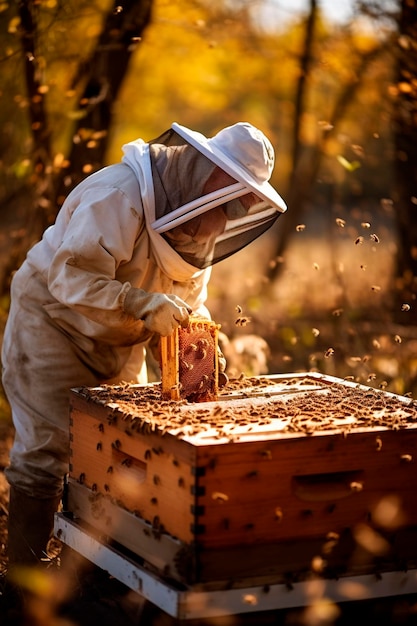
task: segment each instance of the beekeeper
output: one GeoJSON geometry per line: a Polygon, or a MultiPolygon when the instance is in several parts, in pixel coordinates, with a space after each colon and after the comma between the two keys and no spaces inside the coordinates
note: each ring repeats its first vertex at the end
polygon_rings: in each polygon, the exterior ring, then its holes
{"type": "Polygon", "coordinates": [[[238,123],[222,130],[210,139],[175,122],[168,131],[148,144],[139,139],[123,146],[122,162],[104,168],[83,181],[69,194],[54,224],[46,230],[41,241],[30,250],[24,263],[14,276],[11,288],[11,305],[2,347],[3,385],[12,409],[15,437],[6,474],[10,487],[8,542],[9,566],[38,563],[44,556],[53,527],[53,516],[59,505],[69,461],[69,389],[81,386],[94,386],[107,382],[146,382],[146,346],[160,336],[167,336],[179,325],[186,326],[191,313],[211,317],[205,305],[211,266],[240,250],[267,230],[286,209],[285,203],[269,183],[274,164],[274,152],[270,142],[261,131],[247,123],[238,123]]]}

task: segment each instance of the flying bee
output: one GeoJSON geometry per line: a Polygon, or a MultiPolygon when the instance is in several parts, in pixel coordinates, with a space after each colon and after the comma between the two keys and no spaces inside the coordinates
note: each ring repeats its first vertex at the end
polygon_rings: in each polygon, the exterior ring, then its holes
{"type": "Polygon", "coordinates": [[[402,303],[401,310],[406,312],[410,311],[411,307],[409,304],[405,303],[403,305],[402,303]]]}
{"type": "Polygon", "coordinates": [[[329,358],[330,356],[334,355],[334,349],[332,348],[328,348],[325,353],[325,358],[329,358]]]}
{"type": "Polygon", "coordinates": [[[245,316],[240,316],[242,317],[238,317],[235,321],[235,325],[238,326],[242,327],[247,325],[250,321],[251,323],[251,317],[245,316]]]}
{"type": "Polygon", "coordinates": [[[336,223],[339,227],[344,228],[346,224],[346,221],[340,218],[336,218],[336,223]]]}
{"type": "Polygon", "coordinates": [[[304,231],[306,227],[305,224],[298,224],[296,227],[296,232],[300,232],[304,231]]]}
{"type": "Polygon", "coordinates": [[[361,236],[357,237],[355,241],[355,245],[362,244],[364,240],[365,239],[361,236]]]}
{"type": "Polygon", "coordinates": [[[242,314],[243,310],[241,306],[240,305],[236,305],[235,310],[236,310],[238,314],[242,314]]]}
{"type": "Polygon", "coordinates": [[[376,243],[379,243],[380,241],[379,237],[374,233],[370,235],[370,239],[376,243]]]}

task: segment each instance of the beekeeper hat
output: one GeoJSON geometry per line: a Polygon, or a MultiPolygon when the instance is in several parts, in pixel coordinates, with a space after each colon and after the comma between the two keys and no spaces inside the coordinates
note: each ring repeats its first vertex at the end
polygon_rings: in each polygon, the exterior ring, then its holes
{"type": "Polygon", "coordinates": [[[270,142],[263,132],[247,122],[240,122],[221,130],[211,139],[198,132],[194,131],[174,122],[171,127],[191,145],[235,179],[242,183],[252,191],[282,212],[286,211],[287,207],[284,201],[269,182],[274,166],[274,150],[270,142]]]}

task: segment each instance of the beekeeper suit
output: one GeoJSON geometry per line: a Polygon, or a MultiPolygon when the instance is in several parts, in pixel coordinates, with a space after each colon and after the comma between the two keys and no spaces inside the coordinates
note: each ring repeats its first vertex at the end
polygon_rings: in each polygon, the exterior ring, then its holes
{"type": "Polygon", "coordinates": [[[54,224],[46,230],[41,241],[30,250],[25,261],[13,278],[11,289],[11,305],[2,347],[3,383],[11,408],[16,433],[6,473],[10,486],[9,533],[9,559],[11,564],[34,562],[42,557],[53,526],[53,516],[59,504],[69,460],[69,390],[75,387],[122,381],[146,382],[145,346],[160,336],[167,336],[179,325],[186,326],[191,312],[209,317],[205,304],[211,267],[244,247],[268,229],[286,208],[282,199],[269,183],[274,163],[274,153],[268,138],[248,123],[239,123],[224,129],[209,139],[174,122],[170,130],[149,143],[138,140],[124,145],[122,162],[107,167],[88,177],[69,194],[54,224]]]}

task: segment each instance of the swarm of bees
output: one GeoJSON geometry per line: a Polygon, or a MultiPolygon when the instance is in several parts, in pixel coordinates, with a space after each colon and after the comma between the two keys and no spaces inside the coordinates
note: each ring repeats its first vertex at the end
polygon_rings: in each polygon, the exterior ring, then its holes
{"type": "MultiPolygon", "coordinates": [[[[320,381],[314,381],[306,375],[305,379],[288,377],[281,383],[288,388],[288,394],[276,396],[267,394],[271,383],[270,378],[241,376],[230,380],[219,396],[220,400],[212,403],[189,403],[185,401],[161,400],[159,384],[145,387],[106,385],[99,388],[80,390],[88,399],[107,407],[111,405],[112,420],[123,420],[127,429],[131,432],[169,434],[179,437],[193,436],[210,431],[216,431],[218,437],[234,438],[233,431],[246,432],[279,420],[281,433],[297,433],[312,434],[317,431],[338,430],[346,433],[356,428],[379,426],[396,430],[417,422],[417,402],[411,399],[405,402],[380,390],[357,386],[347,386],[341,383],[333,383],[324,389],[320,381]],[[228,402],[221,402],[221,394],[228,394],[236,390],[244,392],[248,402],[231,407],[228,402]],[[264,395],[266,400],[260,407],[251,400],[252,392],[257,396],[264,395]],[[293,393],[296,388],[302,393],[293,393]]],[[[376,441],[376,450],[380,449],[381,442],[376,441]]],[[[329,348],[328,357],[334,352],[329,348]]]]}

